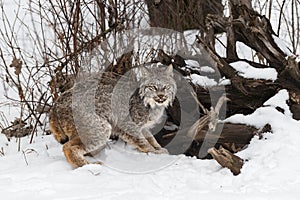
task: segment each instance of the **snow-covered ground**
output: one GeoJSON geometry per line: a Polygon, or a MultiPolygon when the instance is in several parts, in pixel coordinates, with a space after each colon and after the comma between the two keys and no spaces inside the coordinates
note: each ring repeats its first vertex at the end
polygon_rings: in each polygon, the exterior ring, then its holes
{"type": "Polygon", "coordinates": [[[9,143],[4,135],[0,135],[0,146],[4,154],[0,158],[0,193],[1,199],[52,199],[76,199],[80,200],[113,199],[202,199],[207,198],[214,199],[280,199],[287,198],[291,200],[298,199],[300,194],[300,171],[299,167],[300,161],[300,122],[293,119],[286,103],[288,96],[287,91],[282,90],[251,115],[246,116],[236,115],[226,120],[230,122],[251,124],[259,128],[268,123],[273,127],[273,133],[266,133],[263,139],[253,138],[248,148],[238,153],[239,156],[246,160],[240,175],[234,177],[228,169],[222,168],[213,160],[201,160],[181,155],[174,156],[145,154],[139,153],[120,142],[111,145],[100,153],[99,159],[107,160],[104,166],[91,164],[74,170],[67,162],[61,150],[62,146],[55,141],[51,135],[45,136],[40,135],[36,137],[33,144],[28,144],[29,139],[24,137],[21,141],[21,151],[17,153],[18,145],[14,140],[9,143]],[[276,105],[284,109],[284,114],[276,110],[276,105]],[[121,148],[127,154],[122,154],[121,148]]]}
{"type": "MultiPolygon", "coordinates": [[[[288,95],[287,90],[282,90],[251,115],[235,115],[225,121],[236,123],[244,123],[261,128],[268,123],[272,126],[273,133],[265,133],[263,139],[254,136],[248,148],[236,154],[246,160],[240,175],[234,177],[228,169],[221,167],[215,160],[201,160],[181,155],[157,155],[140,153],[121,142],[111,144],[90,161],[101,159],[105,165],[97,165],[91,164],[80,168],[74,169],[67,163],[63,154],[61,144],[57,143],[51,135],[45,135],[41,132],[35,137],[33,143],[29,145],[29,137],[21,138],[20,149],[18,153],[18,142],[13,138],[9,143],[4,135],[0,133],[0,199],[7,200],[17,200],[21,199],[66,200],[131,199],[170,199],[174,200],[189,199],[236,200],[247,199],[251,200],[284,199],[295,200],[300,198],[300,175],[300,122],[292,119],[292,115],[286,102],[288,95]],[[278,111],[276,107],[281,107],[284,113],[278,111]]],[[[276,79],[277,73],[271,69],[252,69],[245,63],[232,64],[244,76],[254,78],[276,79]]],[[[9,105],[13,106],[8,100],[3,97],[3,88],[0,88],[0,109],[10,121],[19,114],[14,109],[10,109],[9,105]]],[[[239,55],[245,54],[245,59],[251,59],[251,51],[240,45],[239,55]]],[[[207,86],[208,80],[195,74],[193,80],[207,86]]],[[[190,61],[189,66],[197,65],[197,63],[190,61]]],[[[206,71],[213,69],[208,67],[201,67],[206,71]]],[[[222,51],[222,47],[217,47],[217,51],[222,51]]]]}

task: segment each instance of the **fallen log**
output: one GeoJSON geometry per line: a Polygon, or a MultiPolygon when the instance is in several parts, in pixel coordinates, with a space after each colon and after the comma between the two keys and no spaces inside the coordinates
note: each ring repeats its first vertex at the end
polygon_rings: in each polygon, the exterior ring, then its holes
{"type": "Polygon", "coordinates": [[[214,159],[223,167],[229,168],[231,172],[235,175],[236,175],[240,174],[242,166],[243,166],[244,162],[244,160],[237,156],[233,154],[232,153],[221,146],[220,145],[219,149],[214,148],[214,147],[209,149],[208,152],[208,153],[212,155],[213,159],[214,159]]]}

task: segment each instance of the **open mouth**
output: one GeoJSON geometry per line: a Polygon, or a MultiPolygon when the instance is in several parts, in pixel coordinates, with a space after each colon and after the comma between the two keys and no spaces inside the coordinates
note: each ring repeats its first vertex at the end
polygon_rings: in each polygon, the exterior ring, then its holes
{"type": "Polygon", "coordinates": [[[156,102],[161,104],[165,102],[167,99],[165,98],[161,99],[155,99],[156,102]]]}

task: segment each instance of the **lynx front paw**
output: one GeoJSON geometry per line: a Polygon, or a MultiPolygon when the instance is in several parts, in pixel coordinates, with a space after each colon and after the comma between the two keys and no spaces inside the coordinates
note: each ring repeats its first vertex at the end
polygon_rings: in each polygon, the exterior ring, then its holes
{"type": "Polygon", "coordinates": [[[96,162],[91,162],[88,164],[96,164],[103,165],[104,163],[100,161],[94,161],[96,162]]]}
{"type": "Polygon", "coordinates": [[[156,149],[153,153],[158,154],[169,154],[168,150],[165,148],[158,148],[160,149],[156,149]]]}

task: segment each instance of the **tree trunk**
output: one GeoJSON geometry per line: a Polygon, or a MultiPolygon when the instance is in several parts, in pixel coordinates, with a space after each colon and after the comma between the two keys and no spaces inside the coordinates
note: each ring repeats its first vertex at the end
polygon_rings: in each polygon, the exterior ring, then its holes
{"type": "MultiPolygon", "coordinates": [[[[251,0],[229,0],[230,13],[230,17],[224,17],[222,1],[216,0],[210,1],[206,0],[200,1],[190,1],[178,0],[174,1],[168,0],[161,0],[158,4],[154,4],[152,0],[146,0],[149,9],[150,25],[182,31],[196,28],[201,30],[202,35],[198,36],[198,41],[204,46],[211,58],[215,61],[218,68],[222,75],[231,80],[232,85],[226,87],[226,91],[231,100],[227,109],[227,113],[234,114],[240,112],[249,114],[264,103],[263,102],[275,94],[279,89],[288,89],[291,96],[290,100],[291,108],[295,118],[299,120],[300,86],[300,64],[296,62],[294,57],[287,57],[285,53],[278,47],[273,38],[275,34],[269,21],[267,18],[254,11],[251,4],[251,0]],[[230,63],[239,60],[246,61],[252,66],[261,68],[274,67],[278,73],[278,78],[275,82],[263,80],[258,80],[246,79],[237,75],[237,73],[230,65],[230,63]],[[268,65],[253,62],[238,58],[236,50],[236,41],[241,42],[255,50],[262,58],[266,59],[268,65]],[[227,32],[227,54],[226,58],[220,57],[214,49],[214,35],[221,32],[227,32]]],[[[203,100],[203,93],[198,93],[198,97],[203,100]]]]}
{"type": "MultiPolygon", "coordinates": [[[[190,29],[200,29],[201,34],[197,36],[199,42],[207,52],[218,68],[222,76],[231,80],[231,85],[226,86],[226,94],[230,101],[227,105],[227,115],[229,116],[237,113],[250,114],[263,105],[266,100],[273,96],[281,89],[287,89],[290,94],[290,106],[294,119],[300,119],[300,65],[293,56],[288,57],[277,45],[274,39],[275,34],[269,20],[255,11],[251,4],[251,0],[229,0],[230,13],[230,17],[224,17],[222,1],[217,0],[207,1],[161,0],[159,4],[154,5],[152,0],[145,0],[148,6],[151,26],[167,28],[182,31],[190,29]],[[278,77],[276,81],[247,79],[237,75],[237,71],[229,64],[236,61],[244,61],[257,68],[263,68],[272,67],[276,69],[278,73],[278,77]],[[256,51],[256,54],[267,61],[267,65],[239,58],[236,49],[236,41],[241,42],[256,51]],[[216,33],[227,33],[227,54],[225,58],[221,57],[215,50],[214,43],[216,33]]],[[[201,130],[197,135],[192,144],[185,153],[188,155],[199,157],[199,148],[211,149],[211,154],[216,160],[220,159],[221,154],[217,149],[221,146],[229,150],[233,153],[245,147],[258,130],[242,125],[225,124],[220,137],[216,143],[204,142],[204,138],[207,137],[207,130],[201,130]]],[[[172,59],[174,60],[173,64],[178,71],[184,75],[188,75],[183,68],[185,65],[184,59],[177,55],[167,55],[162,53],[158,61],[166,64],[170,64],[172,59]]],[[[196,90],[197,96],[200,102],[208,109],[212,105],[208,90],[196,85],[192,85],[196,90]]],[[[167,144],[176,133],[171,133],[167,131],[162,131],[156,136],[158,141],[162,144],[167,144]]],[[[177,110],[180,110],[179,105],[174,104],[174,107],[169,110],[169,114],[174,122],[179,122],[177,110]]],[[[234,174],[238,174],[242,164],[238,158],[235,166],[229,163],[234,174]]],[[[209,158],[210,156],[206,154],[203,158],[209,158]]],[[[184,147],[184,143],[177,147],[184,147]]],[[[227,166],[224,162],[221,165],[227,166]]],[[[226,154],[231,158],[231,154],[226,154]]]]}
{"type": "Polygon", "coordinates": [[[178,31],[182,31],[190,29],[199,29],[203,31],[205,30],[205,22],[207,14],[212,14],[222,16],[223,14],[223,6],[221,0],[202,0],[198,1],[192,0],[193,1],[187,0],[157,0],[159,1],[151,0],[145,0],[148,7],[150,20],[150,25],[153,27],[159,27],[171,29],[178,31]]]}

